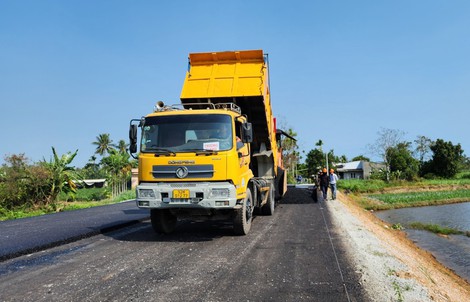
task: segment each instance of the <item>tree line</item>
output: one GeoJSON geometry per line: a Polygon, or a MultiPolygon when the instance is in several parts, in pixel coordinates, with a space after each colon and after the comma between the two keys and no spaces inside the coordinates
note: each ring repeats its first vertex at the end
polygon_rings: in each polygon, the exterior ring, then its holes
{"type": "MultiPolygon", "coordinates": [[[[452,178],[460,171],[470,169],[470,159],[464,155],[464,151],[459,143],[455,144],[449,141],[442,139],[433,140],[423,135],[419,135],[413,142],[404,139],[405,134],[402,130],[381,128],[377,133],[377,140],[372,144],[368,145],[370,153],[379,157],[384,168],[379,170],[373,171],[373,178],[381,179],[386,181],[395,180],[416,180],[421,177],[426,178],[452,178]]],[[[339,163],[344,163],[349,161],[346,155],[336,156],[333,149],[325,152],[322,148],[323,144],[322,139],[316,142],[316,148],[309,151],[306,155],[305,163],[299,163],[297,169],[302,176],[309,177],[316,174],[319,169],[326,166],[333,167],[339,163]]],[[[359,155],[349,160],[352,161],[362,160],[371,162],[370,158],[363,155],[359,155]]]]}
{"type": "Polygon", "coordinates": [[[137,165],[136,160],[131,160],[127,150],[128,146],[124,140],[120,140],[117,144],[113,144],[109,134],[99,134],[92,144],[96,145],[95,153],[83,168],[76,168],[71,165],[79,150],[60,155],[56,151],[52,146],[52,157],[48,160],[44,159],[33,164],[24,154],[16,154],[5,156],[5,162],[0,168],[0,211],[3,209],[7,210],[39,208],[47,208],[51,210],[56,210],[59,193],[74,194],[80,182],[84,179],[90,179],[103,178],[107,181],[111,196],[114,197],[126,190],[131,176],[131,168],[137,165]],[[97,155],[102,159],[97,163],[97,155]]]}
{"type": "MultiPolygon", "coordinates": [[[[459,143],[457,144],[441,139],[433,140],[423,135],[418,135],[414,141],[404,140],[405,132],[395,129],[381,128],[377,133],[377,138],[375,142],[367,146],[370,154],[377,156],[384,168],[373,171],[371,178],[381,179],[385,181],[396,180],[415,180],[421,177],[430,179],[435,178],[451,178],[461,171],[470,169],[470,159],[464,155],[464,151],[459,143]]],[[[319,169],[327,166],[334,168],[339,163],[361,160],[371,162],[370,158],[362,154],[349,159],[344,155],[336,155],[334,149],[328,150],[323,149],[324,142],[320,139],[315,143],[315,148],[307,152],[300,152],[296,141],[286,137],[280,144],[284,168],[288,171],[288,183],[295,183],[295,176],[300,175],[305,178],[309,178],[318,173],[319,169]]],[[[286,132],[292,137],[297,137],[297,133],[290,127],[286,132]]]]}
{"type": "Polygon", "coordinates": [[[378,138],[370,148],[376,155],[380,156],[385,166],[385,170],[382,174],[382,178],[386,180],[414,180],[420,177],[429,178],[452,178],[459,172],[470,167],[470,163],[469,158],[464,155],[464,151],[459,143],[455,144],[450,141],[446,141],[442,139],[433,140],[423,135],[417,136],[413,142],[404,140],[404,132],[400,130],[383,128],[378,131],[378,138]]]}
{"type": "MultiPolygon", "coordinates": [[[[61,191],[72,195],[77,189],[77,182],[84,179],[92,179],[103,178],[107,181],[111,196],[116,196],[126,190],[131,176],[131,169],[137,166],[137,160],[131,160],[127,150],[128,146],[124,140],[120,140],[117,144],[113,144],[109,134],[99,134],[92,144],[96,146],[95,154],[90,157],[89,162],[82,168],[75,168],[70,165],[79,151],[58,155],[53,146],[51,159],[31,164],[25,154],[13,154],[5,157],[5,162],[0,168],[0,210],[5,209],[48,207],[55,211],[57,204],[58,198],[61,191]],[[97,163],[98,155],[102,158],[97,163]]],[[[380,157],[385,168],[374,173],[373,177],[385,180],[413,180],[420,177],[431,178],[452,178],[461,170],[470,168],[470,160],[465,155],[461,145],[440,139],[434,141],[424,136],[419,136],[412,142],[404,140],[404,131],[383,128],[378,131],[377,141],[368,146],[372,153],[380,157]]],[[[346,155],[336,156],[334,150],[323,151],[323,143],[321,139],[315,143],[315,148],[306,153],[304,163],[296,141],[288,138],[281,142],[280,149],[283,155],[283,164],[289,175],[288,182],[295,183],[294,176],[301,175],[308,178],[317,173],[318,169],[326,166],[333,167],[338,163],[348,162],[346,155]]],[[[360,160],[371,161],[368,157],[359,154],[350,161],[360,160]]],[[[296,137],[297,133],[290,128],[287,132],[290,136],[296,137]]]]}

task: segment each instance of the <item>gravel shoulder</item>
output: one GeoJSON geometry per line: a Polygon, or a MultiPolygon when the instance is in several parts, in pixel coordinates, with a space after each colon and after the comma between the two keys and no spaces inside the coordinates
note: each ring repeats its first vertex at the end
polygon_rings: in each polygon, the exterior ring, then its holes
{"type": "Polygon", "coordinates": [[[470,301],[470,284],[437,261],[430,253],[419,248],[410,240],[406,236],[404,232],[391,229],[389,225],[379,219],[369,212],[361,208],[348,196],[340,193],[337,200],[325,202],[332,217],[333,225],[343,234],[342,239],[347,249],[349,257],[356,267],[356,271],[362,276],[361,283],[368,295],[374,301],[470,301]]]}

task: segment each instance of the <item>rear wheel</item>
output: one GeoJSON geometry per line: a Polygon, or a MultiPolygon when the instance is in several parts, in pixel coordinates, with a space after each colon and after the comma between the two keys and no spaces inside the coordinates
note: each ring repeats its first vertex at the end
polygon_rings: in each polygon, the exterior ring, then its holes
{"type": "Polygon", "coordinates": [[[244,235],[248,234],[251,228],[252,219],[253,213],[253,204],[251,190],[247,188],[246,196],[241,208],[235,210],[235,214],[233,224],[234,233],[238,235],[244,235]]]}
{"type": "Polygon", "coordinates": [[[175,215],[171,214],[169,210],[165,209],[152,209],[151,212],[151,223],[153,228],[155,232],[160,233],[167,234],[171,233],[175,230],[177,222],[177,218],[175,215]]]}
{"type": "Polygon", "coordinates": [[[270,216],[273,215],[275,207],[275,187],[273,183],[270,184],[270,189],[268,193],[269,194],[267,202],[262,208],[262,214],[270,216]]]}

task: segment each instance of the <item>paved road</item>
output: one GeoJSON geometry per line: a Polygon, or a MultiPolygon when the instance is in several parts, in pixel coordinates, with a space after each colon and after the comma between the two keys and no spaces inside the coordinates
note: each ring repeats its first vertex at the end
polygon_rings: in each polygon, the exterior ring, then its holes
{"type": "Polygon", "coordinates": [[[313,203],[306,189],[289,188],[288,194],[272,216],[261,216],[254,219],[251,232],[246,236],[234,236],[230,224],[219,222],[182,222],[178,225],[176,233],[171,235],[158,235],[154,233],[148,220],[119,229],[59,246],[40,252],[7,260],[0,263],[0,301],[255,301],[367,301],[353,268],[345,256],[345,251],[340,239],[341,233],[331,225],[328,208],[324,203],[313,203]]]}
{"type": "Polygon", "coordinates": [[[74,211],[69,211],[28,218],[0,222],[0,261],[70,242],[95,235],[126,225],[138,222],[138,221],[149,217],[149,210],[141,210],[137,208],[134,200],[121,203],[74,211]]]}

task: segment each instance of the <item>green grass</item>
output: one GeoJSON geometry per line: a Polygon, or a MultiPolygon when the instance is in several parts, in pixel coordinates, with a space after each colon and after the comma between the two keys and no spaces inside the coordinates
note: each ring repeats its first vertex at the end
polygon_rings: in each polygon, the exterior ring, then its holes
{"type": "Polygon", "coordinates": [[[408,225],[408,227],[412,229],[423,230],[425,230],[436,234],[447,235],[465,235],[469,237],[470,237],[470,232],[468,231],[463,231],[452,228],[442,226],[435,224],[427,224],[419,222],[414,222],[408,225]]]}
{"type": "Polygon", "coordinates": [[[387,182],[380,180],[362,180],[358,179],[346,180],[339,180],[338,187],[343,193],[351,194],[361,207],[368,210],[383,210],[406,207],[435,205],[470,201],[470,172],[466,171],[458,174],[454,179],[434,179],[430,180],[422,179],[418,181],[399,181],[387,182]]]}
{"type": "Polygon", "coordinates": [[[464,185],[470,185],[470,178],[464,178],[444,179],[427,179],[429,180],[424,179],[417,182],[416,181],[416,185],[429,185],[440,186],[457,185],[455,186],[464,185]]]}
{"type": "Polygon", "coordinates": [[[453,186],[460,187],[470,186],[470,172],[468,171],[457,174],[455,178],[449,179],[421,179],[417,181],[396,181],[386,182],[382,180],[376,180],[372,179],[368,180],[356,179],[340,180],[338,183],[338,189],[348,192],[357,193],[369,193],[380,192],[389,189],[404,187],[408,188],[421,187],[430,187],[435,188],[453,186]]]}
{"type": "MultiPolygon", "coordinates": [[[[57,205],[58,211],[69,211],[99,206],[116,203],[126,200],[135,199],[135,190],[131,190],[123,193],[113,199],[110,198],[98,201],[59,201],[57,205]]],[[[8,210],[4,208],[0,207],[0,221],[22,218],[29,217],[38,216],[54,212],[50,209],[22,209],[8,210]]]]}
{"type": "Polygon", "coordinates": [[[461,189],[459,190],[431,191],[416,192],[396,193],[372,194],[368,195],[368,197],[376,199],[388,204],[398,204],[396,203],[414,204],[426,201],[454,200],[470,200],[470,189],[461,189]]]}
{"type": "Polygon", "coordinates": [[[470,189],[460,189],[458,190],[423,191],[415,192],[393,193],[373,194],[363,194],[359,200],[359,204],[364,208],[368,210],[384,210],[408,207],[412,207],[436,205],[464,202],[470,201],[470,189]]]}
{"type": "Polygon", "coordinates": [[[381,180],[371,180],[351,179],[346,180],[342,180],[338,181],[338,189],[343,190],[347,192],[360,193],[366,193],[379,191],[384,189],[384,188],[392,186],[392,184],[388,184],[381,180]]]}
{"type": "Polygon", "coordinates": [[[47,211],[43,209],[35,210],[21,209],[9,210],[2,207],[0,207],[0,221],[17,219],[20,218],[32,217],[47,214],[47,211]]]}
{"type": "Polygon", "coordinates": [[[81,202],[65,202],[63,203],[64,207],[62,209],[63,211],[67,211],[87,208],[99,206],[116,203],[127,200],[134,199],[136,198],[136,195],[135,190],[131,190],[123,193],[117,196],[116,198],[112,199],[107,199],[99,201],[81,202]]]}
{"type": "Polygon", "coordinates": [[[107,188],[83,188],[77,190],[76,194],[69,194],[61,193],[59,196],[59,200],[70,201],[96,201],[108,199],[111,197],[111,194],[107,188]]]}
{"type": "Polygon", "coordinates": [[[134,190],[129,190],[125,192],[124,192],[116,197],[114,200],[118,202],[136,198],[136,191],[134,190]]]}

